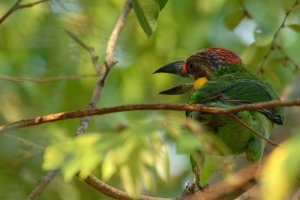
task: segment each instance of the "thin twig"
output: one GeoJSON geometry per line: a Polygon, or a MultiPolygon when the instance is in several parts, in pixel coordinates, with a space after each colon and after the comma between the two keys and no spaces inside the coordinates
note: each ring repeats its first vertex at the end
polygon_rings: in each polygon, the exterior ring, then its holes
{"type": "MultiPolygon", "coordinates": [[[[121,14],[117,21],[115,26],[107,43],[106,53],[105,62],[104,60],[105,67],[103,67],[100,73],[99,78],[95,87],[89,104],[88,109],[92,109],[96,108],[96,104],[100,101],[101,94],[105,84],[106,78],[112,67],[117,63],[114,59],[114,53],[115,49],[120,33],[123,28],[125,22],[130,12],[132,7],[131,2],[131,0],[127,0],[125,4],[121,14]]],[[[76,135],[80,135],[84,133],[88,126],[91,119],[91,117],[90,116],[86,116],[81,120],[80,125],[77,131],[76,135]]]]}
{"type": "Polygon", "coordinates": [[[51,0],[42,0],[31,3],[24,4],[20,4],[22,0],[17,0],[14,4],[0,19],[0,25],[12,14],[16,11],[20,9],[31,7],[35,6],[35,5],[49,1],[51,0]]]}
{"type": "Polygon", "coordinates": [[[64,29],[67,34],[76,42],[84,49],[89,53],[91,60],[96,71],[99,76],[100,71],[100,67],[101,68],[98,62],[98,56],[97,56],[94,48],[90,46],[89,46],[79,39],[75,34],[70,31],[66,29],[64,29]]]}
{"type": "Polygon", "coordinates": [[[274,146],[279,146],[278,144],[267,138],[259,132],[246,123],[234,114],[232,114],[228,115],[232,117],[242,125],[253,132],[255,134],[260,138],[264,140],[270,144],[274,146]]]}
{"type": "MultiPolygon", "coordinates": [[[[211,185],[208,189],[195,194],[195,197],[202,197],[206,199],[204,200],[216,198],[240,188],[242,188],[250,184],[255,179],[257,170],[257,164],[254,164],[242,169],[233,176],[237,177],[233,180],[237,180],[233,184],[227,182],[223,180],[211,185]]],[[[89,175],[89,176],[83,180],[89,185],[95,189],[113,198],[118,199],[133,199],[125,192],[117,189],[103,182],[93,175],[89,175]]],[[[46,175],[40,181],[34,189],[28,198],[28,200],[34,200],[38,198],[42,193],[42,192],[59,171],[60,170],[54,170],[46,173],[46,175]]],[[[44,151],[46,148],[22,138],[9,135],[5,136],[11,137],[20,141],[26,146],[30,147],[35,148],[40,151],[44,151]]],[[[171,198],[167,198],[153,197],[142,195],[134,199],[145,200],[171,200],[171,198]]],[[[175,198],[182,200],[190,200],[195,198],[192,196],[186,196],[179,198],[175,198]]]]}
{"type": "Polygon", "coordinates": [[[6,81],[23,82],[43,83],[44,83],[56,81],[67,80],[72,80],[84,78],[97,77],[97,74],[75,74],[73,75],[60,76],[52,77],[23,77],[5,76],[0,76],[0,80],[6,81]]]}
{"type": "Polygon", "coordinates": [[[288,62],[294,66],[295,68],[295,69],[299,70],[300,69],[299,64],[298,64],[291,58],[287,54],[282,48],[281,46],[276,46],[276,50],[277,48],[278,50],[283,56],[284,60],[288,62]]]}
{"type": "MultiPolygon", "coordinates": [[[[70,31],[65,29],[65,32],[76,42],[84,49],[90,54],[91,60],[96,71],[99,76],[99,78],[95,87],[89,104],[88,109],[92,109],[96,108],[97,101],[99,102],[102,90],[104,86],[106,78],[110,70],[117,62],[111,62],[111,60],[105,60],[105,67],[102,67],[102,69],[100,72],[100,65],[98,61],[98,57],[95,52],[94,48],[87,45],[83,42],[74,34],[70,31]]],[[[119,37],[121,31],[124,25],[126,19],[131,9],[131,0],[127,0],[124,7],[121,15],[117,21],[110,38],[107,44],[106,57],[112,59],[114,55],[115,47],[119,37]]],[[[77,136],[83,134],[87,128],[89,124],[91,117],[86,115],[81,121],[79,126],[75,135],[77,136]]],[[[43,179],[47,177],[45,177],[38,183],[43,187],[43,179]]],[[[38,192],[42,193],[42,189],[38,192]]],[[[39,188],[39,185],[35,186],[39,188]]],[[[34,193],[35,187],[33,191],[34,193]]]]}
{"type": "MultiPolygon", "coordinates": [[[[105,183],[93,175],[92,174],[83,180],[92,187],[101,192],[104,194],[108,195],[110,197],[118,199],[132,199],[127,193],[117,189],[105,183]]],[[[48,185],[51,181],[53,179],[54,179],[59,172],[58,168],[57,170],[54,170],[48,171],[36,185],[31,193],[27,199],[30,200],[34,200],[39,198],[44,190],[48,185]]],[[[24,145],[31,148],[34,148],[39,151],[44,152],[46,148],[37,144],[33,142],[17,136],[5,134],[5,136],[15,139],[19,141],[24,145]]],[[[141,195],[138,199],[145,200],[170,200],[172,199],[165,198],[153,197],[141,195]]],[[[78,175],[76,176],[80,179],[81,179],[78,175]]]]}
{"type": "Polygon", "coordinates": [[[128,15],[132,7],[132,5],[131,0],[127,0],[122,13],[117,22],[111,34],[107,44],[106,55],[105,59],[107,66],[111,68],[111,67],[117,63],[114,58],[114,54],[118,38],[119,38],[121,31],[124,25],[128,15]]]}
{"type": "Polygon", "coordinates": [[[264,66],[271,53],[274,49],[276,45],[277,39],[280,32],[285,26],[286,21],[289,16],[295,8],[299,3],[299,0],[295,0],[295,1],[290,8],[286,11],[285,16],[283,20],[278,28],[274,34],[273,37],[271,44],[263,58],[258,69],[257,73],[264,73],[264,66]]]}
{"type": "Polygon", "coordinates": [[[48,172],[40,179],[40,180],[33,189],[27,199],[28,200],[35,200],[39,198],[44,190],[49,184],[56,176],[58,174],[59,170],[52,170],[48,172]]]}
{"type": "Polygon", "coordinates": [[[15,140],[17,140],[23,144],[24,145],[28,147],[33,148],[41,152],[42,152],[46,149],[44,147],[33,142],[26,139],[22,138],[21,137],[9,134],[3,134],[7,137],[11,138],[15,140]]]}
{"type": "Polygon", "coordinates": [[[88,109],[79,111],[63,112],[46,115],[38,117],[31,119],[26,119],[11,123],[0,126],[0,132],[3,132],[24,127],[34,126],[55,121],[70,119],[80,118],[86,116],[102,115],[119,112],[132,111],[151,110],[149,111],[158,110],[197,111],[215,114],[225,114],[225,115],[242,111],[249,110],[258,110],[271,108],[278,107],[283,107],[300,106],[300,99],[296,99],[288,101],[272,101],[260,103],[251,104],[247,104],[236,106],[229,108],[212,107],[199,104],[147,104],[125,105],[117,106],[98,109],[88,109]]]}

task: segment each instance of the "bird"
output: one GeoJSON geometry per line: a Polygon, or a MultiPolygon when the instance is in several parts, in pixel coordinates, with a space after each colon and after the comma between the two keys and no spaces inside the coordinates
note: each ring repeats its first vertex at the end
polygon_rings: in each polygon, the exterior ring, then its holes
{"type": "MultiPolygon", "coordinates": [[[[170,95],[191,93],[188,102],[190,104],[200,104],[213,107],[228,108],[240,105],[279,100],[281,100],[271,85],[252,74],[245,68],[241,59],[232,51],[225,48],[219,48],[213,47],[200,50],[191,55],[185,60],[176,61],[165,65],[157,69],[154,73],[162,73],[175,74],[184,77],[194,79],[193,83],[179,85],[167,90],[160,92],[160,94],[170,95]]],[[[261,160],[266,145],[266,141],[256,135],[249,128],[244,126],[233,117],[226,115],[214,114],[196,111],[186,111],[186,116],[199,122],[209,133],[213,134],[222,141],[228,148],[233,155],[245,153],[246,157],[249,161],[254,162],[261,160]]],[[[266,138],[269,138],[275,124],[282,125],[284,121],[284,111],[282,107],[269,108],[257,110],[245,111],[234,113],[234,116],[261,134],[266,138]]],[[[190,159],[192,170],[194,174],[193,183],[186,189],[190,192],[194,192],[205,189],[207,185],[201,185],[200,180],[200,175],[204,164],[205,156],[203,152],[197,151],[198,152],[190,155],[190,159]]]]}

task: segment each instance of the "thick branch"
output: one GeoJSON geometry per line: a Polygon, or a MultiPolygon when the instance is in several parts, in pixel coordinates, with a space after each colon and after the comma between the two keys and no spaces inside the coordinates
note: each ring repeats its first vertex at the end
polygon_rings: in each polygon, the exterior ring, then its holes
{"type": "MultiPolygon", "coordinates": [[[[216,183],[211,185],[206,191],[199,192],[194,195],[185,196],[177,199],[185,200],[198,199],[214,199],[223,195],[234,191],[240,188],[248,187],[252,185],[254,180],[257,176],[257,172],[258,164],[253,164],[242,169],[234,175],[234,182],[220,181],[216,183]]],[[[117,189],[103,182],[93,175],[89,175],[89,176],[83,180],[89,185],[95,189],[113,198],[118,199],[133,199],[125,192],[117,189]]],[[[55,177],[59,170],[48,171],[43,180],[39,182],[30,195],[28,200],[36,199],[40,196],[44,188],[50,183],[51,179],[55,177]]],[[[40,151],[44,151],[46,148],[27,140],[16,136],[7,135],[5,136],[11,137],[20,141],[26,146],[32,147],[40,151]]],[[[146,200],[172,200],[169,198],[151,197],[142,195],[135,199],[146,200]]]]}
{"type": "Polygon", "coordinates": [[[236,200],[253,200],[257,199],[257,195],[259,191],[259,189],[258,185],[254,185],[254,186],[245,192],[235,199],[236,200]]]}
{"type": "MultiPolygon", "coordinates": [[[[115,199],[129,200],[133,200],[133,198],[128,195],[127,193],[112,187],[109,185],[98,179],[94,176],[93,175],[89,175],[84,181],[92,187],[102,193],[106,194],[106,195],[115,199]]],[[[137,198],[134,199],[142,200],[170,200],[172,199],[166,198],[153,197],[145,196],[142,195],[137,198]]]]}
{"type": "Polygon", "coordinates": [[[97,109],[91,109],[78,111],[64,112],[51,114],[30,119],[21,120],[13,123],[7,124],[0,126],[0,132],[4,132],[10,130],[47,123],[55,121],[70,119],[79,118],[86,116],[101,115],[112,113],[128,111],[151,110],[166,110],[189,111],[197,111],[215,114],[225,114],[225,115],[247,110],[258,110],[277,107],[281,107],[300,106],[300,99],[294,99],[296,100],[284,101],[273,101],[260,103],[240,105],[229,108],[211,107],[200,104],[148,104],[126,105],[119,106],[97,109]]]}
{"type": "Polygon", "coordinates": [[[197,192],[197,193],[187,196],[182,198],[182,200],[209,200],[216,199],[220,197],[225,194],[227,194],[236,190],[237,189],[245,187],[249,187],[249,186],[255,179],[258,169],[258,164],[252,164],[246,168],[242,169],[238,172],[235,175],[234,181],[232,182],[231,183],[225,180],[217,183],[211,186],[206,190],[197,192]]]}

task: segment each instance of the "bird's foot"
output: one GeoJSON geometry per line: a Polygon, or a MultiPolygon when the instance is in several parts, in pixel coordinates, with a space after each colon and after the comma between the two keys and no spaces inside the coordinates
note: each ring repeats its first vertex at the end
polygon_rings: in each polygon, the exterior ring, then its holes
{"type": "Polygon", "coordinates": [[[184,197],[186,195],[193,194],[199,191],[202,191],[208,188],[208,184],[204,184],[202,187],[198,182],[198,184],[194,182],[191,185],[187,182],[185,186],[185,188],[183,192],[184,197]]]}

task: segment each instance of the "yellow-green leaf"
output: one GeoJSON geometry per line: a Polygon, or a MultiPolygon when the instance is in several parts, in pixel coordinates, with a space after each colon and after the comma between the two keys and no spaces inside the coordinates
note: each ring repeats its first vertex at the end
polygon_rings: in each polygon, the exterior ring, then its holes
{"type": "Polygon", "coordinates": [[[270,200],[268,199],[277,200],[288,199],[290,194],[296,186],[297,177],[299,177],[300,151],[300,135],[298,130],[298,134],[291,138],[287,141],[274,150],[268,158],[262,171],[261,188],[261,196],[263,200],[270,200]]]}

